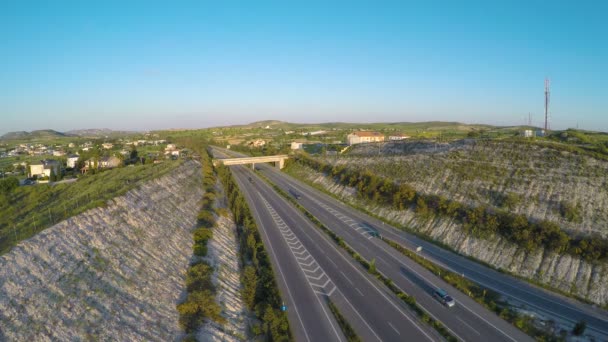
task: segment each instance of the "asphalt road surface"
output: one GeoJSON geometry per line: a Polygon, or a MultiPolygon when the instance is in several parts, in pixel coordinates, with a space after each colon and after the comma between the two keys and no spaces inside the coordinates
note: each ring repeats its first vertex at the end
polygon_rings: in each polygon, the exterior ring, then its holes
{"type": "Polygon", "coordinates": [[[432,328],[418,319],[399,299],[372,277],[348,255],[342,251],[297,210],[264,182],[256,177],[251,170],[243,166],[233,166],[231,169],[251,209],[273,264],[279,285],[287,306],[291,326],[297,341],[326,341],[345,340],[327,305],[327,300],[331,299],[351,324],[359,336],[365,341],[439,341],[443,339],[432,328]]]}
{"type": "MultiPolygon", "coordinates": [[[[498,272],[490,268],[458,255],[408,233],[399,230],[359,211],[269,166],[259,166],[267,176],[287,191],[290,187],[301,194],[300,203],[329,227],[341,231],[344,239],[350,235],[357,237],[356,233],[346,227],[354,223],[362,228],[374,231],[414,251],[417,247],[422,247],[420,254],[429,260],[471,280],[506,297],[509,301],[518,302],[550,319],[566,322],[573,326],[576,322],[585,321],[588,329],[605,340],[608,339],[608,313],[604,310],[546,290],[509,275],[498,272]]],[[[510,340],[506,335],[513,337],[518,336],[514,327],[507,329],[493,313],[479,309],[479,305],[457,290],[449,291],[461,306],[465,304],[470,314],[471,319],[478,315],[484,318],[478,323],[465,322],[474,330],[485,333],[491,331],[487,326],[496,326],[499,334],[510,340]]],[[[391,264],[395,266],[409,259],[400,255],[397,259],[383,255],[381,251],[389,248],[374,238],[370,244],[359,244],[362,255],[379,255],[382,259],[377,258],[377,266],[391,264]],[[372,253],[364,254],[367,248],[374,248],[372,253]]],[[[412,261],[403,271],[411,281],[449,288],[440,279],[428,277],[412,261]]],[[[474,334],[462,332],[463,337],[470,336],[474,337],[474,334]]],[[[461,327],[457,332],[468,330],[461,327]]],[[[416,296],[417,300],[422,303],[422,299],[416,296]]],[[[359,236],[357,241],[363,240],[359,236]]]]}

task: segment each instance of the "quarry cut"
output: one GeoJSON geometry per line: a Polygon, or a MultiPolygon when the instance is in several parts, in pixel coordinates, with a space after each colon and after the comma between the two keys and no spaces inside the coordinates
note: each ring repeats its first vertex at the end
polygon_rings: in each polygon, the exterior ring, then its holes
{"type": "Polygon", "coordinates": [[[21,243],[0,258],[0,341],[100,340],[109,341],[167,341],[178,340],[182,334],[178,324],[178,314],[175,308],[184,292],[184,278],[192,253],[192,229],[196,224],[196,218],[203,192],[200,163],[188,161],[167,175],[148,182],[122,196],[109,201],[105,207],[93,209],[56,224],[32,238],[21,243]]]}

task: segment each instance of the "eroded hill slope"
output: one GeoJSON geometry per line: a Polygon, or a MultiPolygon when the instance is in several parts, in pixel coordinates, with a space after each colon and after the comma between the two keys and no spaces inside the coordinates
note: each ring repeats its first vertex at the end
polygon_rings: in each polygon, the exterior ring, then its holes
{"type": "Polygon", "coordinates": [[[184,288],[183,280],[191,255],[192,238],[190,231],[195,224],[202,192],[200,164],[190,160],[167,175],[146,183],[122,196],[109,201],[106,207],[90,210],[62,222],[21,243],[11,251],[0,258],[0,340],[32,341],[73,340],[168,341],[177,339],[181,333],[175,308],[184,288]]]}

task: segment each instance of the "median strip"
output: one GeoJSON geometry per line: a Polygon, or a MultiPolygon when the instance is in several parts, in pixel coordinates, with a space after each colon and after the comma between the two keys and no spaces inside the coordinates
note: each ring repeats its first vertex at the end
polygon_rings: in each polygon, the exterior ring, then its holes
{"type": "Polygon", "coordinates": [[[372,263],[368,262],[355,251],[339,236],[329,229],[295,200],[272,182],[266,177],[258,172],[258,176],[271,186],[274,190],[291,203],[309,219],[313,222],[315,226],[328,235],[337,245],[343,249],[360,264],[372,275],[384,283],[390,290],[416,313],[422,321],[430,325],[440,334],[449,341],[457,341],[458,339],[440,322],[431,317],[416,303],[415,298],[405,293],[395,286],[392,280],[376,270],[372,263]]]}

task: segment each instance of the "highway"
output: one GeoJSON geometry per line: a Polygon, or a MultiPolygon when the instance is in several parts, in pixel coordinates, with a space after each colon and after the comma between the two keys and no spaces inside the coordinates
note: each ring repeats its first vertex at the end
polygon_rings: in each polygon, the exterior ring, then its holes
{"type": "Polygon", "coordinates": [[[333,207],[317,195],[315,190],[303,186],[289,179],[287,175],[275,171],[269,167],[265,166],[260,168],[269,179],[287,193],[292,192],[299,194],[298,202],[330,229],[340,236],[354,249],[367,260],[375,259],[377,269],[395,283],[402,291],[415,297],[419,305],[423,307],[430,315],[443,323],[459,339],[465,341],[532,341],[530,337],[445,282],[437,276],[410,259],[404,256],[379,239],[373,236],[373,230],[368,226],[366,221],[358,219],[351,215],[342,207],[333,207]],[[432,296],[433,291],[438,288],[446,290],[458,303],[449,309],[432,296]]]}
{"type": "Polygon", "coordinates": [[[249,169],[243,166],[230,166],[231,170],[251,209],[272,262],[276,277],[288,309],[288,316],[296,341],[346,341],[325,302],[330,298],[364,341],[438,341],[442,340],[438,333],[417,318],[403,303],[379,282],[371,276],[349,256],[341,250],[321,232],[303,215],[249,169]],[[251,183],[249,177],[255,179],[251,183]]]}
{"type": "Polygon", "coordinates": [[[431,261],[499,293],[512,301],[516,301],[557,321],[561,320],[569,322],[573,325],[580,320],[587,322],[587,328],[592,330],[597,335],[608,338],[608,317],[605,311],[540,288],[517,278],[499,272],[430,243],[413,235],[399,230],[359,211],[269,166],[258,165],[264,174],[286,192],[291,187],[301,194],[299,202],[329,228],[341,236],[363,256],[375,257],[378,267],[408,293],[414,293],[418,302],[434,313],[439,312],[433,309],[433,305],[424,299],[427,295],[414,290],[412,282],[424,291],[430,290],[429,286],[445,288],[457,300],[457,307],[467,306],[464,310],[454,310],[456,319],[466,317],[465,323],[461,322],[460,328],[453,318],[438,314],[438,318],[463,339],[475,339],[476,331],[481,333],[477,336],[493,336],[502,340],[520,340],[522,333],[457,290],[453,289],[428,271],[375,238],[369,239],[360,234],[361,230],[374,230],[396,242],[412,250],[422,246],[421,255],[431,261]],[[403,267],[400,277],[394,271],[398,267],[403,267]],[[393,272],[388,272],[387,268],[392,268],[393,272]]]}

